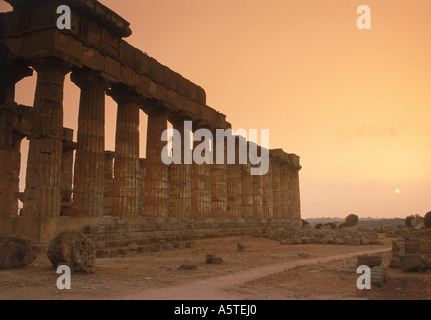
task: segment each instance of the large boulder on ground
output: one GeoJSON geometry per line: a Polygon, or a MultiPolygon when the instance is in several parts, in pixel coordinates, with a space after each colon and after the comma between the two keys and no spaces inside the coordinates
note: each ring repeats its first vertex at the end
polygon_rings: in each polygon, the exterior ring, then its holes
{"type": "Polygon", "coordinates": [[[25,267],[30,264],[36,259],[36,255],[33,251],[30,246],[30,241],[12,236],[0,236],[0,269],[19,268],[25,267]]]}
{"type": "Polygon", "coordinates": [[[95,273],[96,248],[95,244],[82,233],[74,230],[67,230],[60,233],[51,243],[48,249],[47,255],[53,267],[56,268],[61,265],[65,265],[69,266],[72,272],[95,273]]]}

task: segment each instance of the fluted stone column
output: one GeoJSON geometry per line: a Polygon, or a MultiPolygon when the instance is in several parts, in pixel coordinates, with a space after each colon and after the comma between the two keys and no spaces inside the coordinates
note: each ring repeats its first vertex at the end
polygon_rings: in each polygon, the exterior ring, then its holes
{"type": "Polygon", "coordinates": [[[263,218],[264,216],[263,195],[263,181],[262,176],[258,175],[254,175],[253,177],[252,175],[253,195],[253,217],[258,218],[263,218]]]}
{"type": "Polygon", "coordinates": [[[104,216],[108,216],[112,215],[112,195],[114,172],[114,162],[115,152],[109,151],[105,151],[104,168],[104,200],[103,204],[104,210],[104,216]]]}
{"type": "Polygon", "coordinates": [[[241,165],[239,163],[239,144],[236,138],[235,149],[236,154],[235,159],[235,164],[227,164],[227,217],[237,218],[241,217],[242,197],[241,169],[241,165]]]}
{"type": "Polygon", "coordinates": [[[118,104],[116,135],[116,146],[114,170],[113,190],[112,199],[112,216],[134,217],[138,216],[139,206],[139,197],[138,180],[140,172],[139,155],[139,110],[141,102],[140,97],[135,92],[112,92],[112,96],[118,104]]]}
{"type": "Polygon", "coordinates": [[[263,188],[262,192],[263,198],[263,218],[269,218],[269,219],[274,217],[274,208],[273,185],[273,173],[272,162],[273,161],[269,160],[269,168],[268,172],[264,175],[262,177],[262,184],[263,188]]]}
{"type": "Polygon", "coordinates": [[[289,207],[288,203],[289,203],[288,199],[289,185],[289,180],[288,165],[287,160],[283,159],[280,166],[280,175],[281,195],[280,199],[281,211],[281,218],[284,219],[288,219],[289,217],[289,207]]]}
{"type": "Polygon", "coordinates": [[[241,214],[243,218],[250,218],[254,217],[254,199],[253,184],[252,177],[250,173],[251,166],[248,162],[248,164],[241,165],[241,197],[242,201],[241,202],[242,206],[241,210],[242,214],[241,214]]]}
{"type": "Polygon", "coordinates": [[[103,215],[104,183],[104,173],[105,115],[105,92],[109,86],[108,82],[103,79],[97,72],[85,71],[72,72],[71,79],[81,90],[79,110],[77,142],[77,147],[75,164],[74,189],[74,202],[75,212],[77,216],[89,216],[98,217],[103,215]]]}
{"type": "Polygon", "coordinates": [[[301,167],[299,164],[299,157],[293,154],[288,154],[289,161],[288,170],[287,175],[288,173],[288,206],[289,218],[294,219],[301,219],[300,198],[299,173],[301,167]]]}
{"type": "Polygon", "coordinates": [[[20,183],[21,161],[21,144],[23,137],[18,136],[14,134],[12,146],[12,161],[11,163],[13,171],[12,172],[10,187],[10,215],[16,216],[18,212],[18,202],[20,190],[20,183]]]}
{"type": "Polygon", "coordinates": [[[293,201],[294,205],[293,206],[293,210],[294,214],[293,215],[294,219],[299,220],[301,219],[301,208],[300,193],[299,170],[297,167],[293,173],[293,182],[294,188],[293,201]]]}
{"type": "Polygon", "coordinates": [[[163,113],[149,113],[148,117],[146,170],[144,200],[144,216],[163,217],[167,217],[169,213],[169,177],[168,166],[163,163],[161,157],[161,153],[166,144],[167,143],[161,140],[162,134],[167,128],[167,116],[163,113]]]}
{"type": "Polygon", "coordinates": [[[61,166],[61,197],[62,209],[66,206],[70,206],[72,201],[72,195],[73,173],[73,156],[76,146],[73,142],[73,130],[64,128],[63,131],[63,150],[61,166]]]}
{"type": "Polygon", "coordinates": [[[145,210],[144,202],[145,186],[146,164],[146,159],[144,158],[139,159],[140,170],[139,181],[139,183],[138,188],[139,186],[139,211],[138,215],[143,217],[145,210]]]}
{"type": "Polygon", "coordinates": [[[0,72],[2,75],[0,78],[0,169],[0,216],[16,216],[18,213],[18,202],[19,184],[20,164],[21,156],[20,149],[22,136],[17,136],[13,128],[14,121],[17,117],[17,112],[15,101],[15,87],[16,83],[25,77],[32,75],[33,71],[25,66],[18,66],[7,60],[7,53],[2,48],[0,56],[0,72]]]}
{"type": "Polygon", "coordinates": [[[275,156],[271,156],[270,161],[272,169],[272,179],[273,201],[273,218],[277,219],[281,219],[282,218],[281,197],[281,173],[280,160],[275,156]]]}
{"type": "MultiPolygon", "coordinates": [[[[176,217],[191,217],[191,168],[192,164],[185,164],[184,143],[185,141],[190,142],[189,137],[184,137],[184,120],[176,120],[171,122],[173,125],[174,129],[178,130],[181,135],[181,164],[171,164],[169,172],[169,216],[176,217]]],[[[186,145],[189,149],[192,147],[186,145]]]]}
{"type": "Polygon", "coordinates": [[[61,197],[60,193],[61,185],[61,162],[63,150],[62,144],[63,128],[63,91],[65,76],[70,70],[68,66],[58,60],[50,59],[41,59],[33,63],[33,66],[37,72],[37,82],[33,109],[32,114],[32,125],[27,165],[25,199],[22,213],[26,216],[50,217],[59,216],[61,212],[61,197]]]}
{"type": "Polygon", "coordinates": [[[20,169],[20,153],[21,137],[14,136],[14,129],[13,124],[16,117],[15,94],[15,87],[16,83],[25,77],[32,75],[32,70],[24,66],[18,66],[8,60],[8,49],[3,46],[0,49],[0,143],[0,216],[16,216],[18,212],[19,173],[20,169]]]}
{"type": "MultiPolygon", "coordinates": [[[[214,152],[213,151],[214,163],[211,167],[211,217],[227,217],[227,171],[226,158],[225,154],[223,156],[224,164],[216,164],[217,152],[214,152]]],[[[217,151],[216,141],[213,143],[214,147],[214,151],[217,151]]],[[[216,136],[215,131],[213,135],[214,139],[216,136]]],[[[225,145],[224,154],[226,151],[226,143],[225,145]]]]}
{"type": "MultiPolygon", "coordinates": [[[[191,193],[192,217],[209,217],[211,213],[211,165],[207,164],[203,164],[199,165],[193,162],[192,167],[191,189],[191,193]]],[[[202,142],[194,141],[194,148],[202,142]]]]}

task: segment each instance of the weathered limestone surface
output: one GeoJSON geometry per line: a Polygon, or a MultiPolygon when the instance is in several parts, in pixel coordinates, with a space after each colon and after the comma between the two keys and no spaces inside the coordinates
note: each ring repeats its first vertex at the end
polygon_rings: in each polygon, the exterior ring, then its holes
{"type": "Polygon", "coordinates": [[[235,137],[235,164],[229,164],[228,161],[226,166],[227,174],[227,211],[226,216],[228,217],[237,218],[241,217],[241,206],[242,200],[241,195],[242,191],[241,174],[241,170],[240,159],[239,155],[240,149],[239,145],[241,140],[235,137]]]}
{"type": "Polygon", "coordinates": [[[146,216],[167,217],[169,213],[169,177],[168,166],[161,161],[161,153],[165,144],[161,139],[162,134],[167,128],[167,115],[160,113],[151,113],[148,117],[147,142],[147,156],[146,161],[144,203],[144,215],[146,216]]]}
{"type": "Polygon", "coordinates": [[[146,170],[146,159],[139,159],[139,170],[140,168],[138,179],[138,188],[139,188],[138,192],[139,196],[139,213],[138,211],[139,216],[142,216],[144,212],[145,194],[145,190],[146,186],[145,182],[146,170]]]}
{"type": "Polygon", "coordinates": [[[27,166],[25,198],[23,211],[25,216],[47,216],[51,217],[60,215],[61,209],[61,199],[60,194],[61,184],[60,180],[61,172],[61,161],[63,150],[62,144],[63,130],[63,90],[65,75],[70,71],[70,67],[59,60],[53,59],[40,59],[31,63],[37,72],[37,82],[32,117],[32,125],[27,166]]]}
{"type": "Polygon", "coordinates": [[[179,120],[171,121],[174,129],[178,130],[181,135],[181,164],[171,163],[169,171],[169,216],[174,217],[191,217],[191,175],[192,168],[190,164],[185,164],[185,157],[184,148],[187,147],[186,142],[189,144],[188,149],[191,149],[190,142],[190,137],[184,137],[184,119],[179,120]]]}
{"type": "Polygon", "coordinates": [[[94,273],[95,269],[96,247],[94,243],[83,234],[74,230],[65,230],[52,240],[48,249],[47,255],[54,269],[61,265],[66,265],[74,272],[94,273]]]}
{"type": "MultiPolygon", "coordinates": [[[[214,162],[211,166],[211,217],[226,217],[227,213],[227,189],[227,169],[226,160],[223,160],[224,164],[217,164],[216,161],[217,153],[213,151],[214,162]]],[[[214,150],[218,150],[215,142],[214,144],[214,150]]],[[[226,155],[226,144],[224,151],[226,155]]],[[[223,158],[226,159],[225,155],[223,158]]]]}
{"type": "Polygon", "coordinates": [[[278,159],[272,155],[270,157],[272,172],[272,178],[273,200],[273,218],[279,219],[282,218],[281,194],[281,170],[280,163],[279,159],[278,159]]]}
{"type": "Polygon", "coordinates": [[[293,154],[289,154],[289,157],[291,160],[289,187],[293,191],[290,199],[289,210],[293,214],[290,216],[294,219],[300,219],[301,215],[300,200],[300,193],[299,172],[301,168],[299,164],[299,157],[293,154]]]}
{"type": "Polygon", "coordinates": [[[139,96],[135,93],[126,91],[122,93],[113,93],[112,95],[118,104],[116,138],[116,145],[113,186],[112,195],[112,215],[117,216],[137,216],[139,209],[139,199],[138,176],[140,172],[139,155],[139,113],[140,101],[139,96]]]}
{"type": "MultiPolygon", "coordinates": [[[[192,217],[209,217],[211,212],[211,165],[207,164],[198,165],[193,161],[192,168],[191,188],[192,208],[192,217]]],[[[194,143],[194,148],[202,142],[196,140],[194,143]]]]}
{"type": "Polygon", "coordinates": [[[32,263],[36,258],[36,256],[30,246],[30,241],[28,240],[18,238],[14,236],[0,236],[0,269],[19,268],[24,267],[32,263]]]}
{"type": "Polygon", "coordinates": [[[104,215],[108,216],[113,214],[112,213],[112,198],[113,180],[113,176],[114,160],[115,152],[109,151],[105,151],[104,174],[104,215]]]}
{"type": "Polygon", "coordinates": [[[273,218],[274,216],[274,202],[273,177],[273,173],[271,161],[269,161],[269,169],[267,174],[262,176],[262,190],[263,212],[263,218],[273,218]]]}
{"type": "Polygon", "coordinates": [[[72,72],[71,80],[81,88],[78,123],[77,146],[75,166],[74,185],[74,204],[76,216],[103,216],[104,180],[104,171],[105,117],[105,92],[108,88],[108,84],[98,73],[92,72],[72,72]]]}
{"type": "Polygon", "coordinates": [[[61,195],[62,213],[67,206],[68,209],[71,205],[72,199],[73,169],[73,162],[74,150],[76,149],[76,145],[73,141],[73,130],[64,128],[63,131],[63,150],[61,166],[61,195]]]}
{"type": "Polygon", "coordinates": [[[236,218],[241,217],[241,200],[242,202],[241,195],[242,191],[241,174],[241,165],[237,164],[228,164],[227,167],[227,217],[231,217],[236,218]]]}
{"type": "Polygon", "coordinates": [[[250,171],[251,167],[250,163],[246,165],[241,165],[241,175],[242,185],[241,183],[242,193],[241,197],[242,199],[242,218],[250,218],[254,217],[254,195],[253,182],[252,177],[250,171]]]}

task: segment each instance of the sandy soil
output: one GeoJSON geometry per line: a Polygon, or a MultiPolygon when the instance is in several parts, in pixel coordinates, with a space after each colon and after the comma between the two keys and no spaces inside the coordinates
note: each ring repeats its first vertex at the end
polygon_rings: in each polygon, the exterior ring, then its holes
{"type": "MultiPolygon", "coordinates": [[[[388,270],[388,280],[383,288],[374,288],[366,292],[356,289],[356,254],[366,252],[388,251],[390,239],[384,239],[384,246],[289,245],[284,246],[273,240],[249,236],[215,239],[199,240],[193,249],[175,249],[152,253],[139,254],[133,253],[125,258],[97,259],[96,274],[72,274],[72,289],[60,291],[55,287],[58,276],[51,266],[45,254],[39,254],[37,260],[24,269],[6,270],[0,271],[0,299],[52,299],[56,300],[89,299],[154,299],[158,300],[177,299],[207,299],[211,300],[226,299],[269,299],[273,300],[286,299],[422,299],[431,298],[431,274],[404,274],[395,270],[388,270]],[[223,265],[208,265],[205,260],[207,253],[215,254],[223,258],[223,265]],[[184,264],[195,264],[198,270],[180,270],[179,266],[184,264]],[[238,252],[237,247],[238,241],[246,246],[245,252],[238,252]]],[[[384,254],[384,263],[388,264],[389,254],[384,254]]]]}

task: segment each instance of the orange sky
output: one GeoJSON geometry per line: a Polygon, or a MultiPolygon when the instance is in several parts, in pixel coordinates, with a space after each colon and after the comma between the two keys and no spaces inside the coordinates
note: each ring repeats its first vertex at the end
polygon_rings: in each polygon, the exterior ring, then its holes
{"type": "MultiPolygon", "coordinates": [[[[301,173],[302,217],[340,216],[355,213],[362,217],[402,217],[417,213],[422,215],[431,210],[431,55],[431,0],[129,0],[102,0],[101,2],[128,20],[134,33],[127,41],[206,89],[208,105],[226,114],[234,128],[255,129],[270,129],[270,148],[283,148],[286,152],[300,154],[303,167],[301,173]],[[370,5],[372,14],[372,30],[357,30],[356,25],[356,8],[363,4],[370,5]],[[400,194],[393,192],[399,187],[400,194]]],[[[65,126],[77,129],[79,91],[67,78],[65,92],[65,126]]],[[[106,148],[114,150],[116,105],[107,97],[106,148]]],[[[25,80],[18,84],[16,101],[32,105],[34,78],[25,80]]],[[[7,12],[9,7],[0,0],[0,9],[7,12]]],[[[145,116],[140,122],[145,127],[145,116]]],[[[144,137],[140,146],[145,147],[144,137]]]]}

